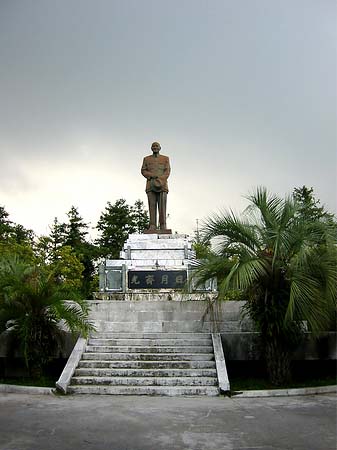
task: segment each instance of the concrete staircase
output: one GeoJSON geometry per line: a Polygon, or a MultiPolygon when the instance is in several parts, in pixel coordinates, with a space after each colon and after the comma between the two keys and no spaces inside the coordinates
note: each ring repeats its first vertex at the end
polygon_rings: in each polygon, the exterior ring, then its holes
{"type": "Polygon", "coordinates": [[[130,395],[164,395],[168,396],[189,395],[205,395],[214,396],[219,395],[218,382],[211,335],[210,333],[182,332],[117,332],[99,331],[90,338],[80,361],[75,371],[68,389],[68,393],[130,395]]]}
{"type": "Polygon", "coordinates": [[[228,302],[224,303],[215,323],[211,314],[207,312],[208,302],[200,300],[174,301],[163,300],[159,301],[144,300],[130,301],[101,301],[88,301],[90,308],[90,319],[97,329],[87,342],[84,338],[79,338],[56,385],[64,393],[139,395],[217,395],[230,389],[222,347],[220,333],[225,331],[230,332],[240,330],[240,311],[243,302],[228,302]]]}

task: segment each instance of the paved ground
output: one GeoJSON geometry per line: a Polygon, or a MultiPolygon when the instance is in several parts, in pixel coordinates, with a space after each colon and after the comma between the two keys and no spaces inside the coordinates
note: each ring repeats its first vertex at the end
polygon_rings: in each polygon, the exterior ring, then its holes
{"type": "Polygon", "coordinates": [[[20,394],[0,394],[0,450],[7,450],[90,450],[262,450],[336,450],[336,394],[299,397],[261,398],[259,399],[218,397],[212,398],[122,397],[114,396],[74,396],[60,397],[20,394]]]}

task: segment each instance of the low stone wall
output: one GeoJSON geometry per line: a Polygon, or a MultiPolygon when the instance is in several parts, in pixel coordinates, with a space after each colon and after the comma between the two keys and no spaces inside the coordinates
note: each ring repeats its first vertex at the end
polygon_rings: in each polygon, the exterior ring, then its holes
{"type": "MultiPolygon", "coordinates": [[[[27,377],[28,373],[23,356],[17,348],[13,353],[9,351],[9,341],[7,336],[3,334],[0,338],[0,377],[27,377]]],[[[57,373],[62,371],[64,365],[66,364],[67,360],[71,353],[77,340],[77,336],[72,336],[71,333],[64,332],[62,339],[62,346],[54,355],[50,365],[50,371],[56,374],[57,373]]]]}
{"type": "MultiPolygon", "coordinates": [[[[245,302],[233,301],[211,303],[211,301],[202,299],[188,299],[189,294],[185,294],[185,301],[178,301],[162,298],[150,301],[141,296],[136,302],[121,296],[110,301],[96,300],[87,301],[91,309],[90,318],[101,330],[121,332],[125,331],[166,332],[209,332],[220,333],[226,361],[259,361],[261,356],[259,342],[259,334],[254,332],[251,321],[246,319],[242,321],[241,314],[242,308],[245,302]],[[115,328],[110,330],[106,324],[114,324],[115,328]]],[[[318,339],[313,339],[310,333],[305,334],[303,341],[294,354],[294,360],[337,360],[336,342],[337,344],[336,332],[323,333],[318,339]]],[[[8,338],[3,334],[0,338],[0,376],[11,372],[16,373],[22,371],[22,356],[16,350],[11,358],[7,358],[8,350],[8,338]]],[[[67,360],[78,337],[64,332],[64,342],[62,348],[54,356],[56,360],[67,360]]]]}
{"type": "MultiPolygon", "coordinates": [[[[77,340],[78,335],[73,336],[70,332],[62,332],[62,347],[56,351],[54,357],[57,358],[68,358],[77,340]]],[[[4,358],[8,356],[9,351],[8,344],[8,338],[5,333],[0,336],[0,358],[4,358]]],[[[23,357],[17,348],[11,356],[15,358],[18,357],[23,357]]]]}
{"type": "MultiPolygon", "coordinates": [[[[259,333],[253,332],[230,332],[228,333],[221,333],[223,348],[226,360],[256,361],[261,359],[260,342],[259,333]]],[[[306,360],[337,360],[337,332],[327,332],[322,334],[317,338],[313,338],[312,333],[305,333],[303,340],[293,355],[293,360],[297,361],[306,360]]]]}
{"type": "MultiPolygon", "coordinates": [[[[223,349],[226,360],[241,361],[257,361],[261,359],[259,333],[253,332],[227,332],[221,334],[223,349]]],[[[337,332],[328,332],[323,334],[318,338],[313,338],[311,333],[306,333],[302,342],[298,349],[294,352],[293,359],[298,361],[305,360],[337,360],[337,332]]],[[[18,373],[18,375],[24,375],[24,371],[23,366],[24,364],[22,356],[18,351],[10,358],[7,357],[7,344],[5,335],[0,337],[0,375],[5,372],[18,373]]],[[[72,337],[71,333],[65,333],[64,338],[64,346],[58,353],[54,355],[55,360],[60,359],[66,362],[72,351],[76,342],[76,337],[72,337]]]]}

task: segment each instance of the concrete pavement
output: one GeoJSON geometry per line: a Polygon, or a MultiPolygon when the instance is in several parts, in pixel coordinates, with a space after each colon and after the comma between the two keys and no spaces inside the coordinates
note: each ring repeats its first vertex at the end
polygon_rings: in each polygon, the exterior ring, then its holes
{"type": "Polygon", "coordinates": [[[72,450],[76,449],[93,450],[258,450],[336,450],[336,394],[330,394],[300,397],[275,397],[251,399],[247,398],[210,397],[186,398],[115,396],[57,396],[14,394],[0,394],[0,450],[72,450]]]}

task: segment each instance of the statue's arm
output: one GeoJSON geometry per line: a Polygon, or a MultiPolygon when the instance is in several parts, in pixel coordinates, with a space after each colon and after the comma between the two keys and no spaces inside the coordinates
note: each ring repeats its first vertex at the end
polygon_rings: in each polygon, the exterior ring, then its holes
{"type": "Polygon", "coordinates": [[[171,170],[170,165],[169,158],[167,158],[163,175],[163,178],[167,179],[169,177],[171,170]]]}
{"type": "Polygon", "coordinates": [[[146,160],[144,157],[142,166],[141,170],[141,174],[146,178],[149,179],[153,176],[151,172],[148,170],[146,160]]]}

